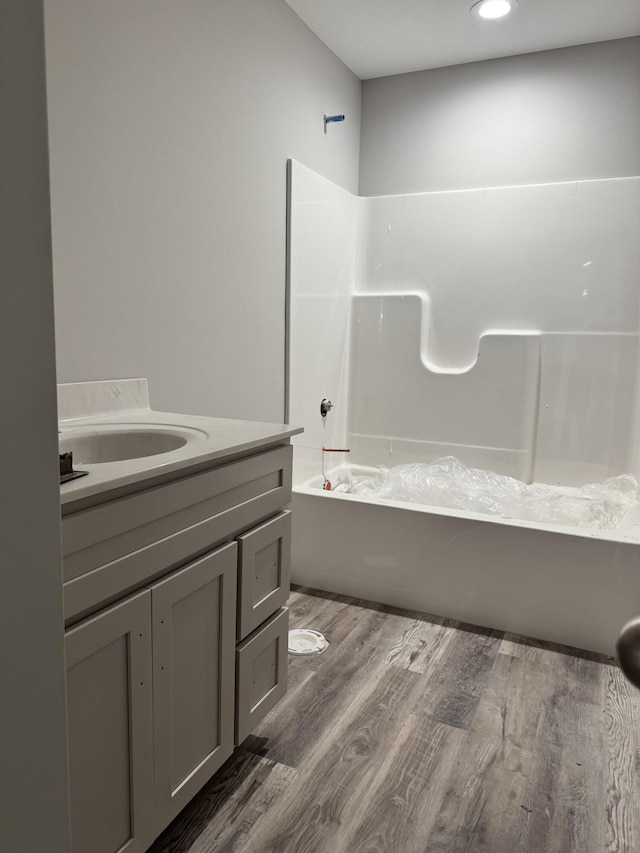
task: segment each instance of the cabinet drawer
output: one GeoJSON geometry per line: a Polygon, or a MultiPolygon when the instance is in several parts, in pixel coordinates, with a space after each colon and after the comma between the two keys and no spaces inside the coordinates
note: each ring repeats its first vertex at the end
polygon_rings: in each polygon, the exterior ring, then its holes
{"type": "Polygon", "coordinates": [[[236,648],[236,714],[235,741],[237,745],[243,742],[255,727],[287,692],[287,658],[289,615],[288,607],[282,609],[236,648]]]}
{"type": "Polygon", "coordinates": [[[285,511],[276,517],[238,538],[239,552],[238,600],[239,604],[237,639],[241,641],[281,607],[285,605],[289,594],[291,536],[291,511],[285,511]]]}

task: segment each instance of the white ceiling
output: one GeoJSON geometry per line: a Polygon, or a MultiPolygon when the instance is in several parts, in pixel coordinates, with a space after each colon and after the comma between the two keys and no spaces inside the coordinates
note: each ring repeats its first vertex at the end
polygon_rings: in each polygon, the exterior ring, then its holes
{"type": "Polygon", "coordinates": [[[574,45],[640,35],[640,0],[521,0],[517,13],[498,21],[482,21],[469,13],[473,0],[285,0],[289,5],[332,51],[361,79],[365,79],[574,45]]]}

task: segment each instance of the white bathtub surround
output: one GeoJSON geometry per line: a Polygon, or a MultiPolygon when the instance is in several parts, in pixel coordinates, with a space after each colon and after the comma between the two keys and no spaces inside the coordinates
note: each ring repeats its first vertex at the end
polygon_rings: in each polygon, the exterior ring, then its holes
{"type": "Polygon", "coordinates": [[[444,455],[455,455],[472,467],[487,468],[525,480],[577,486],[632,470],[634,386],[638,360],[638,334],[631,332],[582,332],[488,331],[479,336],[475,357],[466,370],[434,369],[424,358],[420,317],[422,301],[413,295],[357,295],[352,296],[353,323],[351,336],[349,426],[346,439],[361,464],[394,464],[405,461],[430,461],[444,455]]]}
{"type": "Polygon", "coordinates": [[[381,463],[388,457],[404,451],[418,461],[449,455],[473,459],[473,464],[528,480],[533,476],[533,453],[540,365],[540,332],[488,332],[481,337],[472,363],[464,371],[436,370],[426,362],[420,342],[423,337],[422,300],[414,295],[363,295],[359,293],[353,296],[353,314],[351,364],[351,386],[354,392],[350,400],[348,442],[352,445],[355,458],[363,464],[381,463]],[[410,442],[411,448],[404,448],[402,442],[410,442]]]}
{"type": "Polygon", "coordinates": [[[59,441],[61,451],[73,450],[77,440],[80,451],[74,453],[74,467],[89,471],[89,475],[61,485],[61,504],[76,503],[99,495],[111,498],[117,490],[164,477],[181,469],[188,470],[234,453],[245,453],[253,448],[264,447],[301,432],[301,428],[284,425],[160,412],[150,409],[147,379],[71,383],[57,386],[61,410],[68,416],[59,422],[59,441]],[[106,435],[112,440],[124,434],[132,436],[142,450],[146,440],[150,448],[160,435],[164,441],[173,436],[178,438],[175,448],[158,453],[116,461],[90,463],[82,460],[83,450],[95,450],[96,444],[106,435]]]}
{"type": "Polygon", "coordinates": [[[292,577],[299,583],[611,654],[621,626],[640,610],[640,523],[632,511],[615,530],[585,530],[388,501],[374,502],[349,494],[334,494],[303,485],[320,474],[321,446],[328,444],[352,449],[328,465],[391,466],[453,455],[470,467],[488,469],[523,480],[568,488],[640,471],[639,335],[640,331],[640,177],[358,199],[294,162],[291,183],[291,281],[290,418],[306,427],[294,453],[294,527],[292,577]],[[339,403],[324,425],[317,409],[323,396],[339,403]]]}
{"type": "Polygon", "coordinates": [[[374,292],[422,291],[429,295],[432,308],[430,361],[440,367],[465,367],[475,360],[478,339],[487,330],[540,330],[544,332],[638,332],[638,275],[640,271],[640,250],[632,238],[640,228],[640,177],[628,178],[373,197],[367,200],[366,252],[363,259],[364,277],[359,289],[374,292]]]}
{"type": "Polygon", "coordinates": [[[354,283],[359,276],[357,265],[361,255],[360,248],[363,200],[297,163],[291,161],[290,170],[292,214],[290,224],[290,305],[289,420],[293,423],[306,423],[305,435],[294,438],[294,481],[306,479],[318,472],[321,460],[320,451],[321,446],[346,447],[348,358],[351,299],[354,283]],[[320,402],[325,397],[333,402],[334,408],[324,421],[320,416],[320,402]]]}
{"type": "Polygon", "coordinates": [[[356,197],[295,162],[291,166],[290,349],[290,420],[305,425],[305,435],[297,441],[294,481],[305,481],[318,473],[322,444],[353,449],[350,457],[330,461],[372,465],[431,460],[453,454],[470,466],[490,469],[525,480],[577,486],[627,472],[636,473],[636,385],[640,320],[640,243],[640,177],[368,198],[356,197]],[[323,396],[337,404],[323,424],[318,411],[323,396]]]}

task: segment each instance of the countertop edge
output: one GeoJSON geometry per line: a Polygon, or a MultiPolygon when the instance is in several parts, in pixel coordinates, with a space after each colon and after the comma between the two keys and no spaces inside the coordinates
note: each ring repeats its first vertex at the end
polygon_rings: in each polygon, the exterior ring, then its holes
{"type": "Polygon", "coordinates": [[[161,455],[173,457],[160,462],[157,456],[100,465],[77,464],[79,470],[89,470],[90,475],[61,485],[60,498],[62,511],[64,515],[140,490],[139,484],[147,484],[151,488],[154,483],[176,479],[181,475],[188,476],[209,463],[222,464],[227,460],[281,444],[290,444],[290,437],[303,432],[303,428],[288,425],[161,412],[147,409],[122,412],[111,416],[100,415],[60,421],[61,433],[73,428],[88,429],[95,425],[144,424],[169,424],[177,427],[216,428],[233,429],[234,425],[247,437],[236,442],[225,440],[222,444],[213,436],[201,443],[196,441],[191,447],[161,455]],[[90,481],[91,472],[101,476],[98,480],[90,481]]]}

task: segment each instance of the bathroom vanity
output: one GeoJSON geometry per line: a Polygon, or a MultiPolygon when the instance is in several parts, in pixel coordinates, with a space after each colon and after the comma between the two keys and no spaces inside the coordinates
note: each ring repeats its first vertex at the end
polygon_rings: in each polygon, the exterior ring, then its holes
{"type": "Polygon", "coordinates": [[[73,853],[142,853],[286,692],[290,533],[291,463],[290,436],[300,431],[291,427],[157,413],[145,407],[122,409],[122,383],[85,383],[102,397],[102,410],[87,417],[62,420],[61,447],[81,447],[76,465],[90,474],[61,486],[64,607],[66,630],[68,725],[73,853]],[[124,459],[103,459],[166,446],[166,437],[154,445],[154,433],[188,436],[178,447],[124,459]]]}

